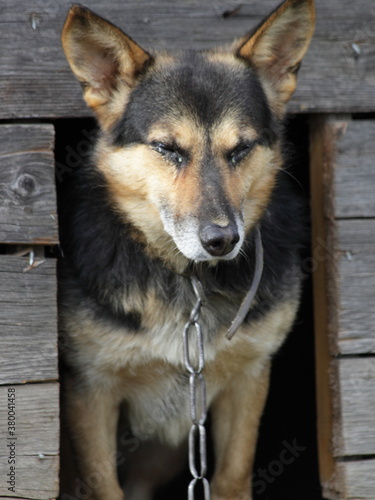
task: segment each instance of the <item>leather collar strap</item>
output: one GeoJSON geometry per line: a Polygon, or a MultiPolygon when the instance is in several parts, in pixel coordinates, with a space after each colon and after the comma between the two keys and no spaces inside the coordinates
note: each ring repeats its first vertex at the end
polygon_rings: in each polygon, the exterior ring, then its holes
{"type": "Polygon", "coordinates": [[[246,294],[236,315],[231,325],[226,334],[226,339],[231,340],[234,335],[245,319],[250,309],[253,300],[257,292],[262,275],[264,259],[264,254],[260,230],[258,226],[255,229],[255,266],[253,280],[250,288],[246,294]]]}

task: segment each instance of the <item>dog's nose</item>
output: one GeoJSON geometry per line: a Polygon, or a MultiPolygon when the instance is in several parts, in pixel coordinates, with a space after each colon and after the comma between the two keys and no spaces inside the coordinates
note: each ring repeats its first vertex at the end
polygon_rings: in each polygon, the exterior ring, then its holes
{"type": "Polygon", "coordinates": [[[230,253],[238,242],[240,238],[236,224],[230,223],[224,227],[211,223],[201,227],[199,235],[203,248],[211,255],[217,257],[221,257],[230,253]]]}

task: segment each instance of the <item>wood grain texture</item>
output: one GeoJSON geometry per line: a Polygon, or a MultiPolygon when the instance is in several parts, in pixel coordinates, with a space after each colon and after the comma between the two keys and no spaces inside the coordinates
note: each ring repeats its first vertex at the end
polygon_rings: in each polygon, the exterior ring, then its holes
{"type": "Polygon", "coordinates": [[[374,458],[369,460],[365,460],[350,462],[346,462],[339,465],[346,480],[346,500],[357,500],[361,499],[370,500],[375,500],[375,462],[374,458]]]}
{"type": "Polygon", "coordinates": [[[22,272],[28,266],[28,259],[9,256],[0,256],[0,366],[0,383],[20,383],[26,381],[40,381],[57,379],[57,345],[56,260],[49,259],[39,266],[27,272],[22,272]]]}
{"type": "Polygon", "coordinates": [[[335,198],[335,218],[375,217],[375,198],[374,194],[375,178],[375,121],[367,120],[349,121],[345,134],[343,134],[337,145],[337,155],[334,168],[335,172],[334,194],[335,198]]]}
{"type": "MultiPolygon", "coordinates": [[[[70,4],[69,0],[23,0],[16,2],[12,0],[0,0],[2,14],[0,36],[2,76],[0,82],[0,118],[90,116],[81,97],[81,91],[66,62],[60,44],[60,32],[70,4]]],[[[375,12],[369,0],[356,0],[355,4],[350,0],[316,0],[317,10],[317,28],[312,46],[305,59],[300,74],[298,90],[290,105],[290,110],[294,112],[334,112],[375,111],[373,90],[375,82],[374,62],[375,12]]],[[[157,49],[206,48],[229,42],[249,31],[278,4],[278,0],[249,0],[240,3],[223,0],[204,2],[197,0],[156,0],[123,2],[118,0],[106,3],[101,0],[86,0],[85,5],[117,24],[146,48],[157,49]],[[222,16],[239,6],[233,15],[222,16]]]]}
{"type": "Polygon", "coordinates": [[[330,383],[329,370],[331,362],[329,340],[330,297],[327,285],[329,278],[329,267],[327,263],[331,260],[327,247],[327,241],[329,230],[327,226],[326,209],[327,190],[330,191],[330,178],[326,179],[327,166],[331,164],[331,152],[330,144],[334,137],[332,129],[324,116],[315,116],[311,118],[310,129],[310,166],[312,237],[311,247],[312,255],[315,259],[315,268],[313,276],[313,287],[316,375],[317,427],[317,434],[318,456],[320,480],[327,494],[327,498],[335,498],[330,496],[331,488],[334,492],[336,488],[334,483],[336,464],[332,452],[333,408],[332,387],[330,383]]]}
{"type": "Polygon", "coordinates": [[[371,199],[368,195],[371,191],[365,184],[366,174],[370,184],[372,175],[362,161],[357,161],[355,171],[348,172],[345,178],[341,169],[350,169],[356,156],[364,158],[371,149],[371,140],[365,128],[372,129],[372,120],[352,121],[346,116],[313,116],[311,127],[311,159],[312,253],[315,262],[314,283],[314,301],[316,340],[318,439],[320,475],[324,497],[333,500],[374,500],[375,484],[374,464],[375,444],[375,356],[355,357],[356,354],[374,354],[374,322],[373,307],[375,296],[375,220],[371,218],[358,219],[355,204],[351,202],[348,184],[355,195],[357,189],[365,199],[362,205],[362,214],[372,215],[371,199]],[[337,209],[340,198],[342,210],[339,218],[337,209]],[[336,358],[340,354],[350,355],[349,358],[336,358]],[[350,157],[347,161],[346,151],[350,157]]]}
{"type": "Polygon", "coordinates": [[[12,386],[15,390],[15,405],[16,427],[15,436],[10,438],[7,426],[8,406],[7,408],[8,386],[0,386],[0,417],[2,424],[0,428],[1,441],[3,444],[0,448],[0,496],[13,498],[44,499],[56,498],[58,493],[59,447],[59,386],[56,382],[52,384],[36,384],[16,386],[12,386]],[[15,442],[16,462],[15,481],[16,485],[14,493],[8,490],[9,485],[4,480],[9,472],[8,460],[10,451],[6,445],[14,441],[14,437],[18,438],[15,442]]]}
{"type": "Polygon", "coordinates": [[[375,302],[375,219],[369,219],[355,220],[337,220],[337,258],[338,262],[339,306],[338,314],[337,349],[340,354],[364,354],[375,353],[375,310],[374,306],[375,302]]]}
{"type": "Polygon", "coordinates": [[[375,220],[371,217],[375,208],[373,192],[375,181],[375,176],[370,165],[372,161],[372,134],[375,130],[375,122],[371,120],[351,120],[346,118],[328,115],[319,122],[320,131],[315,138],[322,150],[321,156],[323,165],[320,173],[314,170],[314,160],[311,165],[312,211],[314,245],[313,251],[318,267],[315,277],[316,287],[315,293],[317,324],[326,321],[326,328],[330,341],[330,354],[335,355],[370,354],[375,352],[374,312],[375,290],[375,220]],[[320,234],[320,251],[314,234],[314,228],[318,220],[322,215],[320,234]],[[326,290],[326,301],[328,310],[325,321],[322,317],[322,289],[326,290]],[[319,280],[319,269],[323,266],[326,277],[319,280]],[[319,215],[319,210],[323,210],[323,214],[319,215]]]}
{"type": "Polygon", "coordinates": [[[56,199],[54,177],[54,157],[53,153],[54,137],[54,129],[52,125],[30,124],[31,125],[11,124],[7,125],[0,125],[0,243],[37,243],[52,244],[58,242],[57,219],[56,199]]]}
{"type": "Polygon", "coordinates": [[[336,415],[335,424],[334,452],[337,457],[375,455],[375,358],[351,358],[334,361],[337,365],[338,385],[335,397],[339,399],[337,406],[340,410],[340,415],[336,415]]]}

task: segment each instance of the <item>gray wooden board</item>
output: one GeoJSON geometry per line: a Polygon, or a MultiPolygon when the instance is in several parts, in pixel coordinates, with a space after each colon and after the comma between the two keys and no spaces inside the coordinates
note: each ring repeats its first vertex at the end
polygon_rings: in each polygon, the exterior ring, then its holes
{"type": "Polygon", "coordinates": [[[338,382],[339,386],[336,396],[338,398],[338,407],[340,410],[340,416],[335,419],[334,446],[335,455],[339,457],[349,457],[358,456],[375,455],[375,358],[356,358],[340,359],[334,362],[338,364],[338,382]]]}
{"type": "Polygon", "coordinates": [[[375,120],[357,120],[355,121],[349,121],[346,132],[338,143],[338,153],[336,158],[335,167],[334,195],[335,197],[335,217],[340,218],[363,217],[375,217],[375,120]]]}
{"type": "Polygon", "coordinates": [[[345,462],[339,465],[341,470],[342,470],[346,485],[346,500],[357,500],[361,499],[368,500],[375,500],[375,462],[374,458],[369,460],[362,460],[350,462],[345,462]]]}
{"type": "Polygon", "coordinates": [[[39,266],[27,272],[22,272],[28,266],[28,259],[10,256],[0,256],[0,383],[19,383],[25,381],[34,381],[51,380],[57,378],[57,344],[56,261],[52,259],[47,260],[39,266]]]}
{"type": "Polygon", "coordinates": [[[59,386],[56,382],[52,384],[30,384],[0,387],[0,417],[1,421],[0,432],[1,439],[0,454],[0,496],[34,499],[46,499],[55,498],[58,493],[59,445],[59,386]],[[8,416],[8,387],[15,388],[15,435],[10,437],[7,424],[8,416]],[[8,462],[11,450],[9,445],[15,441],[15,457],[10,457],[15,459],[15,492],[8,491],[7,476],[10,472],[10,466],[8,462]]]}
{"type": "MultiPolygon", "coordinates": [[[[0,85],[0,118],[85,116],[89,114],[81,98],[80,88],[69,69],[61,48],[60,33],[67,12],[71,2],[67,0],[51,0],[46,2],[41,0],[0,0],[1,17],[0,22],[1,70],[0,85]]],[[[338,112],[375,111],[374,85],[375,81],[374,63],[375,47],[375,7],[370,0],[329,0],[316,0],[318,21],[314,41],[301,70],[298,90],[290,105],[290,110],[294,112],[309,111],[338,112]]],[[[220,0],[205,2],[197,0],[114,1],[107,3],[102,0],[86,0],[84,4],[121,27],[146,48],[158,49],[199,48],[206,48],[229,42],[249,31],[278,4],[278,0],[250,0],[243,2],[220,0]],[[223,13],[232,10],[239,7],[234,15],[224,18],[223,13]]]]}
{"type": "Polygon", "coordinates": [[[54,139],[54,126],[46,124],[12,124],[7,125],[3,124],[0,128],[0,243],[58,243],[56,199],[54,177],[54,157],[53,153],[54,139]]]}
{"type": "Polygon", "coordinates": [[[338,316],[337,349],[340,354],[358,354],[375,353],[375,224],[375,219],[337,220],[338,268],[338,287],[339,293],[338,316]]]}

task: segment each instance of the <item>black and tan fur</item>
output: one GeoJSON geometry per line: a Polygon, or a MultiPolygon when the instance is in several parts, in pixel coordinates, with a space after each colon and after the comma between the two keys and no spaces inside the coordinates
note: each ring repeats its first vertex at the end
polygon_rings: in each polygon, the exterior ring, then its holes
{"type": "Polygon", "coordinates": [[[251,500],[251,474],[259,420],[267,393],[270,359],[282,343],[293,322],[298,305],[300,288],[299,249],[301,230],[299,202],[284,171],[283,120],[286,104],[295,90],[297,72],[312,35],[314,23],[314,0],[287,0],[251,33],[226,48],[202,52],[148,53],[117,28],[79,5],[71,8],[62,35],[64,49],[71,68],[82,85],[85,100],[95,113],[99,124],[98,138],[89,159],[71,176],[62,224],[62,245],[65,257],[61,266],[60,308],[63,362],[66,369],[63,404],[79,471],[79,488],[86,484],[89,498],[99,500],[150,500],[157,479],[133,473],[124,486],[118,483],[116,468],[116,432],[121,406],[138,442],[145,441],[144,421],[151,423],[146,434],[155,447],[147,446],[147,456],[165,457],[167,450],[173,456],[186,439],[189,426],[188,380],[182,361],[182,330],[195,299],[188,276],[194,271],[201,278],[208,300],[200,316],[205,339],[207,396],[211,413],[217,466],[212,481],[212,500],[251,500]],[[224,337],[252,280],[254,262],[254,225],[260,226],[264,249],[264,272],[253,306],[231,342],[224,337]]]}

